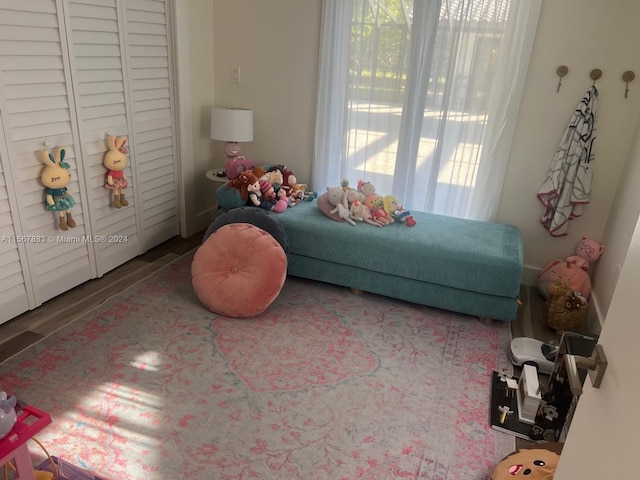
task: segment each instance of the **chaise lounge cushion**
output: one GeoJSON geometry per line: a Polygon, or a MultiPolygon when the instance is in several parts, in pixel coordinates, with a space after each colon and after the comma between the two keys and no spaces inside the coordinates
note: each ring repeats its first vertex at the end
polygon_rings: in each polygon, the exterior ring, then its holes
{"type": "Polygon", "coordinates": [[[394,223],[380,228],[362,223],[352,226],[345,222],[336,222],[327,218],[313,202],[302,202],[276,217],[288,233],[290,245],[289,274],[325,281],[451,310],[504,320],[515,319],[522,269],[522,246],[520,233],[515,226],[470,220],[419,212],[412,212],[417,224],[411,228],[401,223],[394,223]]]}

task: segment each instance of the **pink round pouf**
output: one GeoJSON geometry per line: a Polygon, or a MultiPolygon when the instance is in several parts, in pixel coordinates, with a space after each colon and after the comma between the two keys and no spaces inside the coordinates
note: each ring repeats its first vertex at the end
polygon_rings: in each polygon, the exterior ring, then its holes
{"type": "Polygon", "coordinates": [[[197,297],[210,311],[227,317],[240,318],[256,316],[266,310],[279,293],[285,281],[287,272],[287,259],[284,250],[271,234],[251,224],[245,223],[234,223],[223,226],[210,235],[196,252],[191,266],[192,284],[197,297]]]}

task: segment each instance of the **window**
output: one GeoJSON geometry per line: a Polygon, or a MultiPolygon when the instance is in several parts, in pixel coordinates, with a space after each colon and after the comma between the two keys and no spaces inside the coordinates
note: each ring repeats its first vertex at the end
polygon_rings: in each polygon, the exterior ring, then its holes
{"type": "Polygon", "coordinates": [[[540,5],[539,1],[515,2],[508,0],[435,0],[414,2],[410,0],[326,0],[323,13],[323,31],[313,185],[318,189],[337,184],[345,177],[352,185],[361,179],[372,182],[380,194],[394,194],[409,209],[484,220],[494,219],[498,203],[540,5]]]}

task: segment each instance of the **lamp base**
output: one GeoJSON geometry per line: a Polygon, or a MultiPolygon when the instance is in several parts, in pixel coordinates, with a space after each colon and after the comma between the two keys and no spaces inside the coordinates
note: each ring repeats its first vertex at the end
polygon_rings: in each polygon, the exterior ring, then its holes
{"type": "Polygon", "coordinates": [[[241,155],[241,151],[240,144],[237,142],[226,142],[224,147],[224,151],[227,157],[230,158],[240,157],[241,155]]]}

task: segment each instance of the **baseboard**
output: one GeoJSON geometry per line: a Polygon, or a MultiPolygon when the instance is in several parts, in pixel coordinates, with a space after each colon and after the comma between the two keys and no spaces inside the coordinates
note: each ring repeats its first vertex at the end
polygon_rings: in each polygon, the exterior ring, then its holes
{"type": "Polygon", "coordinates": [[[521,280],[521,284],[528,286],[532,286],[535,287],[537,283],[537,279],[541,269],[539,268],[527,266],[525,265],[523,268],[522,276],[521,280]]]}
{"type": "Polygon", "coordinates": [[[594,334],[600,335],[602,329],[603,323],[604,318],[601,311],[596,293],[592,292],[590,296],[589,309],[586,322],[588,331],[594,334]]]}

